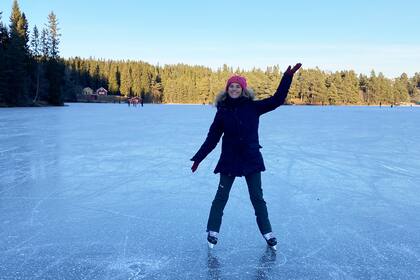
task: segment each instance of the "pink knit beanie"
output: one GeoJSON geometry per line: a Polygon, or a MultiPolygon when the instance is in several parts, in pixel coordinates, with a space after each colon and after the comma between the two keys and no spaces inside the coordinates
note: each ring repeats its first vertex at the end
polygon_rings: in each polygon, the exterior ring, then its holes
{"type": "Polygon", "coordinates": [[[245,77],[239,76],[240,75],[235,75],[231,77],[230,77],[227,82],[226,87],[226,92],[227,92],[230,85],[230,84],[234,83],[238,83],[242,88],[242,89],[246,89],[247,87],[247,83],[245,77]]]}

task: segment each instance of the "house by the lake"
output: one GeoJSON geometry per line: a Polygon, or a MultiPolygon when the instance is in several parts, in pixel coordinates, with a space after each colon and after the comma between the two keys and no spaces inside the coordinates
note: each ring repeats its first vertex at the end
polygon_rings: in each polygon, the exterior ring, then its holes
{"type": "Polygon", "coordinates": [[[107,95],[108,91],[109,90],[104,89],[106,88],[101,87],[100,88],[96,90],[96,94],[99,95],[107,95]]]}
{"type": "Polygon", "coordinates": [[[85,87],[83,90],[83,94],[86,95],[92,95],[93,94],[93,90],[89,87],[85,87]]]}

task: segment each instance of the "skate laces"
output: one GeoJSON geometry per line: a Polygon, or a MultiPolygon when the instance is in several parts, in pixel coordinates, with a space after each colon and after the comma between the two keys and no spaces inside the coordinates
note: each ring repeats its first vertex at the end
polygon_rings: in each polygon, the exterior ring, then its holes
{"type": "Polygon", "coordinates": [[[271,232],[268,233],[263,235],[266,240],[270,240],[270,239],[275,237],[273,233],[271,232]]]}
{"type": "Polygon", "coordinates": [[[209,231],[209,236],[216,237],[217,237],[218,233],[219,232],[209,231]]]}

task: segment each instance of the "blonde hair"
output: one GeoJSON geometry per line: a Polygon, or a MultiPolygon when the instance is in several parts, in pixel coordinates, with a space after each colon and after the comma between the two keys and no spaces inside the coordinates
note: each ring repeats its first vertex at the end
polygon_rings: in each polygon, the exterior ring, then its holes
{"type": "MultiPolygon", "coordinates": [[[[224,90],[217,94],[215,98],[214,105],[215,106],[217,107],[220,104],[225,101],[228,95],[228,92],[224,90]]],[[[252,100],[256,99],[255,98],[255,95],[254,91],[250,88],[246,87],[248,88],[243,89],[241,95],[252,100]]]]}

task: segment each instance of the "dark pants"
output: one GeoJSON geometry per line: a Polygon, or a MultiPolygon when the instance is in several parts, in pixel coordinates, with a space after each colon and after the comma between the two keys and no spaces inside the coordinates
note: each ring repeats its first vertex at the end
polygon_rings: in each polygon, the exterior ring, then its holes
{"type": "MultiPolygon", "coordinates": [[[[267,211],[266,203],[263,198],[263,192],[261,186],[261,173],[259,172],[245,176],[251,201],[255,211],[256,220],[261,234],[265,234],[271,232],[272,230],[267,211]]],[[[224,174],[220,174],[220,180],[217,192],[211,206],[207,227],[207,231],[212,231],[219,232],[222,220],[223,211],[228,200],[230,191],[235,178],[234,176],[229,176],[224,174]]]]}

